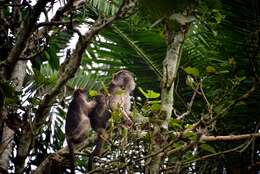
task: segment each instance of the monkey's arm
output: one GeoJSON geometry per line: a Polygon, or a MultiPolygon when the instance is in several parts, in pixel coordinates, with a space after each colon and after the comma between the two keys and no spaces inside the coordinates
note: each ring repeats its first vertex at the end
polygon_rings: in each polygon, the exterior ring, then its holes
{"type": "Polygon", "coordinates": [[[130,112],[128,112],[123,110],[121,111],[123,115],[123,125],[128,128],[130,128],[133,124],[133,122],[131,118],[130,117],[130,112]]]}
{"type": "Polygon", "coordinates": [[[84,114],[88,116],[90,112],[92,112],[95,107],[96,107],[97,103],[95,100],[92,100],[88,102],[86,100],[85,105],[84,109],[83,107],[82,109],[84,113],[84,114]]]}

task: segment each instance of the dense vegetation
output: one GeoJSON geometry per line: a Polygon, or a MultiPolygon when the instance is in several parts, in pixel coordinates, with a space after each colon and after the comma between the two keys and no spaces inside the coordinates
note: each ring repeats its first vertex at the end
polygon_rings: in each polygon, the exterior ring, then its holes
{"type": "MultiPolygon", "coordinates": [[[[75,0],[59,1],[39,0],[35,1],[3,0],[0,4],[0,141],[0,173],[69,173],[69,161],[64,132],[65,117],[72,93],[77,88],[85,88],[89,93],[88,100],[106,88],[114,73],[121,69],[126,69],[134,73],[137,86],[133,94],[132,118],[135,124],[128,131],[120,126],[120,113],[113,113],[108,131],[110,140],[106,142],[102,157],[95,159],[95,168],[87,173],[178,173],[227,174],[260,173],[260,126],[260,92],[259,88],[260,78],[260,50],[260,2],[256,0],[143,0],[97,0],[79,1],[75,0]]],[[[94,147],[95,132],[90,130],[91,136],[78,148],[76,163],[77,172],[86,174],[86,166],[90,154],[94,147]]]]}

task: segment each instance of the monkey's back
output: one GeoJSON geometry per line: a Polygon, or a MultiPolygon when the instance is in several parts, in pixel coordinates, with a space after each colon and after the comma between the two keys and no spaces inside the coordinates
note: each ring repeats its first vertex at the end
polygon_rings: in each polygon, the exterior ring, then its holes
{"type": "Polygon", "coordinates": [[[104,94],[100,94],[100,95],[95,97],[96,102],[96,106],[89,114],[89,115],[91,126],[95,131],[98,131],[98,129],[106,129],[108,126],[108,121],[111,116],[110,111],[109,113],[109,108],[108,108],[106,96],[104,94]]]}
{"type": "Polygon", "coordinates": [[[86,116],[85,115],[82,109],[84,106],[82,103],[86,102],[80,98],[76,98],[74,99],[73,99],[69,106],[66,118],[65,129],[66,138],[68,142],[70,142],[74,144],[80,143],[81,142],[86,138],[87,132],[90,128],[90,121],[88,117],[86,116]]]}

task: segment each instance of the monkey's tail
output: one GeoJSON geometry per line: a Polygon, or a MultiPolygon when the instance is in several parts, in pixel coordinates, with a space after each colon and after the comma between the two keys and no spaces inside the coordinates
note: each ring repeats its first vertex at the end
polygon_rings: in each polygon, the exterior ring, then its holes
{"type": "Polygon", "coordinates": [[[103,148],[104,141],[103,138],[99,137],[98,137],[96,141],[96,146],[94,150],[91,154],[88,161],[88,172],[90,172],[92,170],[93,166],[93,161],[95,156],[100,156],[102,148],[103,148]]]}
{"type": "Polygon", "coordinates": [[[70,156],[70,166],[71,174],[75,174],[75,169],[74,160],[74,156],[73,145],[70,143],[68,143],[69,150],[70,156]]]}

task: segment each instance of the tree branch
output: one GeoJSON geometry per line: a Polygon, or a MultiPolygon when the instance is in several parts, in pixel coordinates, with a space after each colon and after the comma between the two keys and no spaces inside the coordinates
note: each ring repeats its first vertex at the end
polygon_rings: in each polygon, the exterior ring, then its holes
{"type": "MultiPolygon", "coordinates": [[[[240,145],[234,148],[226,150],[227,151],[224,151],[212,154],[203,156],[192,160],[183,161],[182,163],[182,167],[183,166],[196,162],[201,160],[205,160],[205,159],[217,156],[228,153],[237,151],[244,147],[245,145],[243,144],[241,145],[240,145]]],[[[171,166],[161,170],[161,172],[163,172],[171,170],[175,168],[175,164],[174,166],[171,166]]],[[[246,147],[248,144],[247,142],[246,147]]]]}
{"type": "MultiPolygon", "coordinates": [[[[45,158],[33,173],[34,174],[41,174],[46,173],[46,169],[48,168],[50,163],[54,160],[58,161],[59,163],[63,163],[66,158],[66,156],[65,155],[69,153],[68,146],[66,146],[59,150],[55,153],[54,154],[50,154],[47,158],[45,158]]],[[[96,138],[95,134],[92,134],[92,137],[91,135],[87,136],[89,137],[87,140],[80,144],[75,147],[75,154],[77,154],[77,152],[81,151],[85,148],[90,144],[93,144],[95,142],[96,138]]]]}
{"type": "Polygon", "coordinates": [[[234,135],[220,136],[212,136],[202,135],[200,140],[203,141],[237,141],[247,139],[254,138],[258,138],[260,137],[260,133],[253,133],[251,134],[234,135]]]}
{"type": "Polygon", "coordinates": [[[198,92],[198,86],[197,88],[194,92],[192,97],[190,101],[187,105],[188,106],[187,111],[183,113],[180,115],[177,114],[176,109],[173,108],[174,114],[175,114],[177,118],[175,119],[179,120],[183,119],[183,118],[191,113],[191,109],[193,105],[195,98],[198,92]]]}
{"type": "Polygon", "coordinates": [[[19,29],[16,37],[16,41],[14,46],[11,50],[10,53],[7,58],[6,61],[5,67],[3,71],[4,74],[6,79],[9,79],[17,62],[19,58],[26,46],[26,44],[31,34],[34,30],[36,23],[41,13],[49,1],[47,0],[39,0],[33,8],[26,18],[22,23],[20,28],[19,29]]]}
{"type": "MultiPolygon", "coordinates": [[[[69,21],[66,22],[62,21],[54,21],[50,22],[42,22],[37,24],[37,28],[39,28],[45,26],[51,27],[52,26],[61,26],[59,25],[66,26],[71,24],[71,22],[69,21]]],[[[75,22],[74,20],[73,24],[75,22]]]]}
{"type": "Polygon", "coordinates": [[[36,118],[34,121],[34,125],[36,129],[36,132],[44,121],[49,111],[51,104],[55,98],[58,93],[60,93],[61,88],[69,79],[73,77],[77,70],[80,65],[81,60],[81,56],[82,56],[85,50],[89,45],[91,41],[98,32],[112,23],[114,20],[122,18],[122,14],[126,14],[128,13],[124,10],[128,10],[134,7],[133,4],[137,1],[135,0],[125,0],[119,9],[117,14],[114,16],[106,18],[99,17],[95,22],[91,28],[89,30],[84,36],[80,37],[76,45],[76,49],[73,52],[70,59],[67,64],[63,69],[64,70],[59,72],[59,78],[56,85],[43,99],[39,106],[36,114],[36,118]]]}

